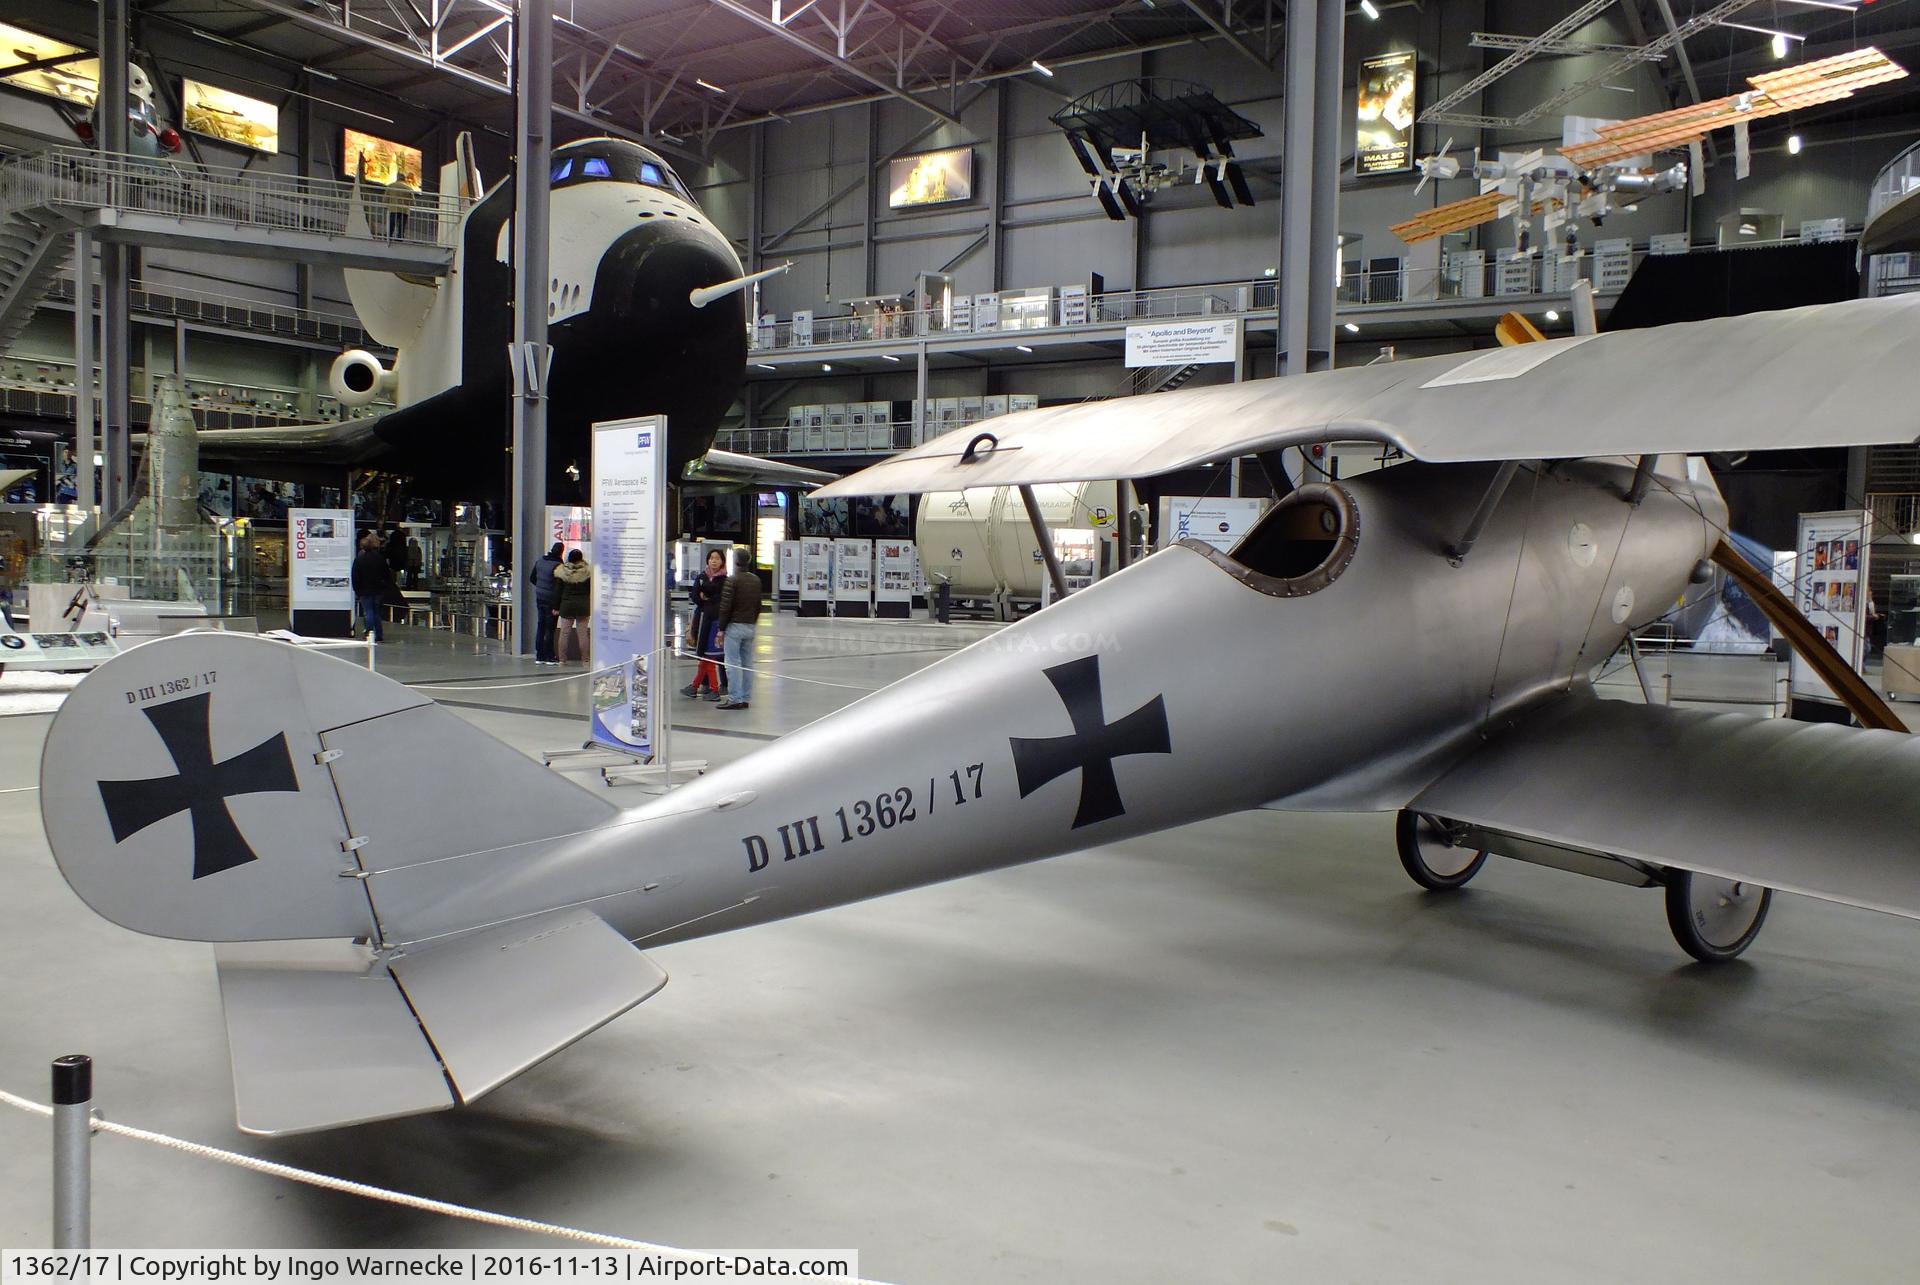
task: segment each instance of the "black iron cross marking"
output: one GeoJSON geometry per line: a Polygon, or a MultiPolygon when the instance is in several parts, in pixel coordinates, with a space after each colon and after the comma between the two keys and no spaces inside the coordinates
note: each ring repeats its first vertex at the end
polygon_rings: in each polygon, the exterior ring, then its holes
{"type": "Polygon", "coordinates": [[[186,810],[190,815],[194,840],[194,880],[257,860],[257,855],[239,832],[225,801],[235,795],[263,792],[289,792],[299,790],[284,732],[280,733],[233,758],[216,763],[212,753],[210,727],[210,694],[201,694],[143,709],[173,758],[177,773],[168,777],[98,782],[116,844],[161,820],[186,810]]]}
{"type": "Polygon", "coordinates": [[[1105,723],[1097,656],[1090,656],[1043,670],[1064,703],[1074,728],[1071,735],[1046,738],[1010,738],[1020,796],[1024,798],[1063,774],[1079,768],[1081,775],[1081,793],[1072,828],[1076,829],[1125,814],[1112,765],[1115,757],[1147,753],[1170,753],[1169,731],[1162,696],[1157,696],[1112,724],[1105,723]]]}

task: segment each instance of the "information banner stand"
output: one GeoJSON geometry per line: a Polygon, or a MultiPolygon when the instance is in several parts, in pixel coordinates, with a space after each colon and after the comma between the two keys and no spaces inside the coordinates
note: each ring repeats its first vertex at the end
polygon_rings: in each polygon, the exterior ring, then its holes
{"type": "Polygon", "coordinates": [[[833,542],[826,539],[804,539],[799,541],[801,582],[798,593],[798,615],[805,617],[825,616],[829,614],[832,595],[833,542]]]}
{"type": "Polygon", "coordinates": [[[350,509],[289,509],[288,543],[290,627],[294,633],[308,637],[347,638],[351,633],[355,603],[351,583],[351,565],[355,555],[354,514],[350,509]]]}
{"type": "Polygon", "coordinates": [[[800,595],[801,573],[800,541],[784,540],[778,543],[776,594],[776,605],[797,604],[800,595]]]}
{"type": "Polygon", "coordinates": [[[872,615],[874,541],[864,538],[837,538],[833,540],[832,615],[844,618],[866,618],[872,615]]]}
{"type": "Polygon", "coordinates": [[[910,617],[914,592],[914,545],[907,541],[882,540],[876,543],[876,574],[874,582],[874,613],[877,617],[903,619],[910,617]]]}
{"type": "Polygon", "coordinates": [[[548,505],[545,510],[549,544],[560,543],[568,550],[577,546],[585,547],[592,542],[591,509],[577,506],[562,506],[548,505]]]}
{"type": "MultiPolygon", "coordinates": [[[[1863,672],[1867,639],[1867,604],[1868,566],[1873,519],[1867,510],[1844,510],[1802,514],[1799,518],[1796,566],[1795,601],[1804,614],[1856,672],[1863,672]]],[[[1838,697],[1796,652],[1790,668],[1790,696],[1794,699],[1839,705],[1838,697]]]]}
{"type": "Polygon", "coordinates": [[[666,584],[669,546],[666,536],[666,418],[654,416],[594,424],[592,456],[592,584],[590,665],[608,670],[591,678],[590,739],[597,745],[647,760],[665,755],[659,733],[665,730],[651,686],[666,619],[666,584]]]}

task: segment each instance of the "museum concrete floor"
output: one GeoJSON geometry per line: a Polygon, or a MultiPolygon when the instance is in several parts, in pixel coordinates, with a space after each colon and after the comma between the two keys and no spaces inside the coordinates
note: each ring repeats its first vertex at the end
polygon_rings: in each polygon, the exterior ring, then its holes
{"type": "MultiPolygon", "coordinates": [[[[1920,1146],[1920,924],[1784,896],[1746,960],[1716,969],[1689,963],[1670,939],[1658,895],[1498,860],[1462,895],[1423,895],[1396,864],[1389,816],[1247,814],[657,952],[674,981],[652,1000],[469,1109],[297,1139],[255,1140],[234,1131],[224,1036],[209,947],[142,938],[97,919],[67,890],[49,860],[34,793],[45,714],[0,718],[0,817],[8,832],[0,910],[0,1087],[44,1099],[47,1060],[70,1050],[96,1056],[100,1107],[109,1118],[369,1182],[542,1220],[684,1246],[858,1247],[865,1275],[902,1283],[1244,1281],[1912,1281],[1920,1146]]],[[[510,1234],[294,1185],[113,1137],[96,1141],[95,1243],[114,1247],[513,1245],[510,1234]]],[[[981,627],[782,619],[760,637],[761,689],[744,715],[676,702],[677,752],[724,762],[980,635],[981,627]]],[[[580,680],[497,691],[500,684],[554,676],[475,641],[396,629],[379,663],[528,753],[578,742],[584,697],[580,680]]],[[[45,1122],[0,1107],[0,1245],[45,1244],[48,1213],[45,1122]]]]}

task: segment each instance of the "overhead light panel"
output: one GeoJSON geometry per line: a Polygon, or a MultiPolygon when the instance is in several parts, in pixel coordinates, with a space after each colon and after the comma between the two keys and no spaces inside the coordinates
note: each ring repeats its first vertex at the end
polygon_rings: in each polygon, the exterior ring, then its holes
{"type": "Polygon", "coordinates": [[[1544,313],[1545,320],[1551,323],[1559,321],[1559,313],[1555,310],[1550,309],[1544,313]]]}
{"type": "Polygon", "coordinates": [[[727,92],[720,87],[709,82],[701,78],[696,77],[696,84],[718,94],[727,92]]]}
{"type": "Polygon", "coordinates": [[[1032,60],[1030,64],[1032,70],[1050,78],[1054,76],[1054,72],[1038,60],[1032,60]]]}
{"type": "Polygon", "coordinates": [[[1021,344],[1016,346],[1017,350],[1022,352],[1031,354],[1034,350],[1031,346],[1021,344]]]}
{"type": "Polygon", "coordinates": [[[1778,60],[1785,59],[1789,51],[1789,44],[1784,34],[1776,33],[1771,40],[1771,49],[1774,57],[1778,60]]]}
{"type": "Polygon", "coordinates": [[[1787,143],[1787,149],[1790,155],[1797,155],[1801,152],[1803,144],[1801,136],[1796,133],[1788,136],[1787,143]]]}
{"type": "Polygon", "coordinates": [[[822,363],[821,370],[826,373],[830,373],[834,367],[829,363],[822,363]]]}
{"type": "Polygon", "coordinates": [[[756,367],[764,370],[773,371],[777,369],[775,366],[767,363],[755,363],[756,367]]]}
{"type": "Polygon", "coordinates": [[[1359,0],[1359,8],[1369,19],[1377,21],[1380,16],[1380,12],[1372,0],[1359,0]]]}
{"type": "Polygon", "coordinates": [[[1356,323],[1348,322],[1343,325],[1344,330],[1352,334],[1356,334],[1360,333],[1360,328],[1356,323]]]}
{"type": "Polygon", "coordinates": [[[892,354],[882,354],[883,359],[892,362],[897,363],[901,361],[901,358],[892,354]]]}

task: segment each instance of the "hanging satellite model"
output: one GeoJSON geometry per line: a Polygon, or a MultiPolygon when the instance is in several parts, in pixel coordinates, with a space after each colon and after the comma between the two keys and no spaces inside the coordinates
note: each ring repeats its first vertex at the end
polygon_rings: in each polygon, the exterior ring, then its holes
{"type": "Polygon", "coordinates": [[[1707,135],[1726,126],[1743,132],[1752,121],[1850,97],[1858,90],[1907,76],[1908,71],[1873,47],[1749,78],[1750,89],[1734,95],[1647,116],[1596,125],[1570,117],[1559,152],[1502,153],[1490,162],[1475,149],[1470,166],[1453,156],[1450,137],[1437,155],[1416,161],[1421,173],[1416,194],[1432,179],[1446,180],[1470,174],[1479,181],[1480,194],[1437,206],[1390,229],[1409,245],[1507,216],[1515,220],[1515,249],[1523,255],[1539,250],[1541,240],[1559,236],[1576,253],[1578,220],[1600,226],[1614,209],[1654,194],[1679,190],[1691,181],[1697,195],[1705,183],[1698,153],[1707,135]],[[1689,161],[1656,169],[1654,154],[1684,148],[1691,153],[1689,161]],[[1540,219],[1545,239],[1534,235],[1535,218],[1540,219]]]}
{"type": "Polygon", "coordinates": [[[1139,217],[1143,205],[1155,192],[1179,183],[1206,184],[1216,202],[1224,208],[1254,205],[1254,198],[1231,145],[1236,141],[1263,136],[1259,126],[1222,103],[1209,89],[1191,82],[1160,78],[1135,78],[1106,85],[1070,102],[1049,119],[1063,130],[1095,196],[1111,220],[1139,217]],[[1193,155],[1193,169],[1184,153],[1171,161],[1154,157],[1171,149],[1193,155]]]}

